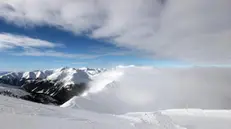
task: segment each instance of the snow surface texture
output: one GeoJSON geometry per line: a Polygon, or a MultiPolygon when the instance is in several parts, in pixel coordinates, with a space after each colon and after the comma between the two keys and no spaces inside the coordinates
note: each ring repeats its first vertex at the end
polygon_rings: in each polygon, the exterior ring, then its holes
{"type": "Polygon", "coordinates": [[[101,114],[83,110],[75,110],[67,108],[61,108],[57,107],[33,103],[26,101],[7,97],[1,96],[0,99],[0,114],[1,128],[6,129],[77,129],[75,128],[82,129],[230,129],[231,125],[231,111],[227,110],[220,110],[220,111],[193,109],[185,109],[171,110],[151,112],[136,112],[119,115],[101,114]]]}
{"type": "Polygon", "coordinates": [[[231,80],[231,69],[227,68],[177,68],[171,69],[166,68],[138,67],[131,66],[129,67],[118,67],[110,71],[105,72],[93,78],[90,89],[82,96],[73,98],[61,106],[63,107],[67,107],[85,109],[97,112],[119,114],[129,112],[141,112],[180,108],[190,108],[213,109],[231,109],[231,92],[230,88],[231,80]]]}

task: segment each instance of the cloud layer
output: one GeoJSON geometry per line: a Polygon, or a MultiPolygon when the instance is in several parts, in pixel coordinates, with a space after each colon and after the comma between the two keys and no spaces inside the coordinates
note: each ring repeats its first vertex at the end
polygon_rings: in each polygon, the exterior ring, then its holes
{"type": "Polygon", "coordinates": [[[77,108],[81,108],[99,112],[110,113],[116,113],[121,114],[129,112],[143,112],[167,109],[189,108],[212,109],[230,109],[231,107],[230,99],[231,99],[230,81],[231,73],[230,68],[220,68],[210,67],[202,68],[204,67],[181,68],[160,68],[158,69],[150,67],[138,67],[132,66],[124,67],[119,67],[111,71],[110,70],[100,75],[93,78],[93,82],[91,82],[89,91],[82,97],[77,97],[71,100],[73,104],[77,108]],[[112,81],[116,81],[116,83],[104,86],[112,81]]]}
{"type": "Polygon", "coordinates": [[[105,39],[119,46],[124,46],[148,51],[153,53],[153,57],[162,57],[182,60],[197,63],[231,63],[231,43],[231,18],[229,13],[231,12],[231,0],[189,0],[185,1],[179,0],[99,0],[30,0],[4,0],[0,2],[0,16],[6,20],[22,26],[31,26],[48,24],[63,29],[70,31],[76,34],[87,34],[89,37],[99,39],[105,39]]]}

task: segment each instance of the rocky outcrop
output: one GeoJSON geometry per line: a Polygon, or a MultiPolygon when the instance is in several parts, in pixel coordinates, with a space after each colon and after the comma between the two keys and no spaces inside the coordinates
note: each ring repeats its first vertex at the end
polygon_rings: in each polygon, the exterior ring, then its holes
{"type": "Polygon", "coordinates": [[[78,84],[72,84],[65,87],[64,88],[63,83],[59,82],[43,80],[38,80],[34,81],[30,81],[29,83],[24,84],[21,88],[30,93],[34,94],[34,95],[36,94],[49,96],[56,100],[57,100],[58,104],[62,104],[67,101],[74,96],[76,96],[80,94],[87,88],[86,84],[82,83],[78,84]]]}

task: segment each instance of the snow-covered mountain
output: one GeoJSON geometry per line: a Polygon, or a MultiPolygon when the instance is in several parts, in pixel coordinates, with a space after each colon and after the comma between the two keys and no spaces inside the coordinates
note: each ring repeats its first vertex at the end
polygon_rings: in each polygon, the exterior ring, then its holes
{"type": "Polygon", "coordinates": [[[106,71],[106,69],[102,69],[80,68],[78,69],[74,68],[65,67],[61,68],[52,70],[40,70],[24,72],[16,72],[6,73],[0,76],[0,82],[6,84],[21,86],[22,84],[19,82],[23,82],[26,80],[45,80],[62,82],[64,86],[69,86],[67,85],[74,84],[87,83],[92,79],[90,78],[102,72],[106,71]]]}
{"type": "MultiPolygon", "coordinates": [[[[51,80],[62,81],[67,85],[70,83],[74,84],[79,83],[85,83],[89,81],[91,77],[100,73],[104,71],[106,71],[106,69],[102,69],[80,68],[78,69],[74,68],[65,67],[61,68],[52,70],[40,70],[24,72],[16,72],[6,73],[0,76],[0,80],[10,81],[9,82],[9,84],[13,83],[15,79],[17,80],[21,80],[25,79],[27,80],[44,79],[51,80]]],[[[14,83],[13,85],[15,85],[14,83]]]]}
{"type": "Polygon", "coordinates": [[[79,94],[84,91],[87,87],[88,83],[91,82],[92,78],[98,74],[102,73],[103,72],[107,70],[105,69],[100,69],[80,68],[78,69],[74,68],[65,67],[61,68],[52,70],[42,70],[44,71],[39,70],[26,72],[13,72],[5,74],[1,76],[0,77],[0,83],[12,85],[21,87],[22,88],[26,91],[30,93],[37,94],[43,94],[48,95],[52,97],[60,102],[60,104],[64,103],[72,97],[79,94]]]}

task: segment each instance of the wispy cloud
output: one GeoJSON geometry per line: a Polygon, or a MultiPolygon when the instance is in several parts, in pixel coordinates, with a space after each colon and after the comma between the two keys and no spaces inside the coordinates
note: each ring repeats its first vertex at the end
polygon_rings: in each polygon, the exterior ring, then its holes
{"type": "Polygon", "coordinates": [[[54,43],[52,43],[44,40],[32,38],[25,36],[9,34],[10,33],[0,33],[0,50],[11,49],[18,47],[25,48],[53,48],[63,46],[65,45],[54,43]]]}
{"type": "Polygon", "coordinates": [[[85,62],[74,62],[71,64],[78,65],[85,65],[89,63],[85,62]]]}
{"type": "Polygon", "coordinates": [[[114,53],[109,53],[93,54],[81,54],[69,53],[61,52],[53,50],[47,50],[31,49],[25,49],[21,52],[14,52],[8,53],[15,56],[30,56],[41,57],[39,56],[46,57],[57,57],[61,58],[78,59],[93,59],[105,56],[123,56],[126,54],[124,53],[118,54],[121,52],[116,53],[112,52],[114,53]]]}
{"type": "Polygon", "coordinates": [[[25,36],[19,35],[10,34],[6,33],[0,33],[0,51],[11,49],[12,51],[7,53],[9,54],[17,56],[35,56],[40,57],[38,56],[51,57],[69,58],[84,59],[91,59],[100,57],[105,56],[121,56],[129,54],[129,52],[125,51],[118,50],[108,51],[102,51],[98,49],[98,52],[92,52],[92,54],[82,54],[70,53],[58,51],[56,51],[56,48],[65,46],[63,45],[65,44],[61,44],[50,42],[45,40],[37,39],[25,36]],[[14,49],[18,47],[22,49],[22,51],[16,51],[15,53],[14,49]]]}
{"type": "Polygon", "coordinates": [[[98,55],[82,54],[72,54],[68,53],[60,52],[53,50],[46,50],[42,51],[44,50],[32,49],[25,49],[23,52],[11,53],[12,55],[19,56],[35,56],[39,57],[40,56],[49,57],[53,57],[68,58],[84,59],[90,59],[99,57],[102,55],[98,55]]]}

